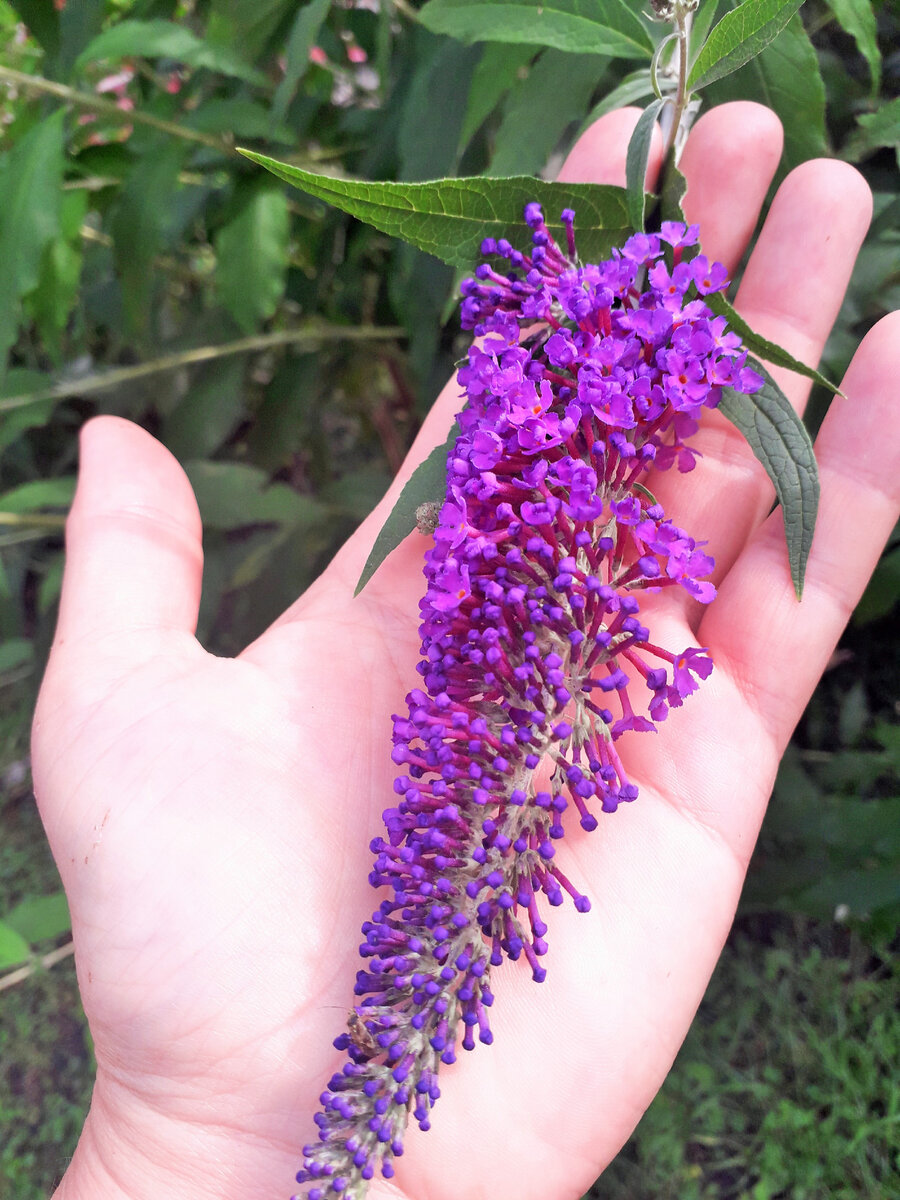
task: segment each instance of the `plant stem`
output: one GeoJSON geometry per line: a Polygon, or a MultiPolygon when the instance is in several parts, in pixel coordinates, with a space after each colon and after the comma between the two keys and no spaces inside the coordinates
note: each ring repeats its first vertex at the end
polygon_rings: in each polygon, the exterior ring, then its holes
{"type": "Polygon", "coordinates": [[[684,13],[680,5],[676,4],[674,16],[678,46],[678,77],[672,122],[664,152],[663,161],[667,160],[669,155],[678,144],[680,128],[687,102],[688,40],[688,15],[684,13]]]}
{"type": "Polygon", "coordinates": [[[400,327],[359,326],[316,326],[311,324],[301,329],[285,330],[242,338],[222,345],[210,345],[163,356],[152,361],[101,372],[74,380],[63,381],[38,391],[0,399],[0,413],[42,401],[91,394],[158,373],[213,360],[235,354],[261,350],[284,345],[306,343],[312,346],[324,341],[345,341],[388,340],[404,337],[405,331],[400,327]]]}
{"type": "Polygon", "coordinates": [[[48,969],[74,953],[74,943],[70,941],[57,949],[46,954],[36,961],[15,970],[0,978],[0,991],[5,990],[25,980],[36,971],[38,964],[44,969],[48,969]]]}
{"type": "Polygon", "coordinates": [[[67,104],[97,112],[125,124],[145,125],[183,140],[199,143],[227,154],[238,156],[232,141],[228,138],[216,137],[137,110],[126,111],[118,107],[116,103],[91,93],[82,92],[60,83],[5,67],[0,65],[0,80],[30,90],[54,96],[67,104]]]}
{"type": "Polygon", "coordinates": [[[393,0],[393,8],[412,22],[418,22],[419,18],[418,11],[410,4],[405,0],[393,0]]]}
{"type": "Polygon", "coordinates": [[[23,514],[11,512],[0,512],[0,526],[18,526],[28,530],[60,530],[64,527],[65,521],[64,517],[58,515],[33,513],[23,514]]]}

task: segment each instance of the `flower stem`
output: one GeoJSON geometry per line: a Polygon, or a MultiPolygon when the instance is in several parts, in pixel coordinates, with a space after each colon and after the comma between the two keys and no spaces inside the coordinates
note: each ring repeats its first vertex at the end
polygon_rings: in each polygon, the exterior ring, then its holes
{"type": "Polygon", "coordinates": [[[678,147],[681,141],[680,134],[688,99],[686,83],[687,82],[690,14],[685,12],[680,4],[676,4],[673,16],[678,46],[678,65],[677,88],[671,125],[664,153],[664,162],[668,158],[669,154],[678,147]]]}

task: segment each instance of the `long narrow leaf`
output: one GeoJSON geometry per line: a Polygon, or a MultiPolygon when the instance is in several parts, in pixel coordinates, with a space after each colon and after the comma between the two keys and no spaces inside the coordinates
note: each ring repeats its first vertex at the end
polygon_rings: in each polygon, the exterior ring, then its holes
{"type": "Polygon", "coordinates": [[[218,232],[215,239],[216,257],[216,283],[223,304],[245,334],[251,334],[262,321],[272,316],[284,293],[287,269],[290,223],[286,194],[282,184],[260,175],[247,187],[238,189],[239,200],[236,212],[218,232]]]}
{"type": "Polygon", "coordinates": [[[876,13],[870,0],[826,0],[827,7],[831,10],[838,22],[854,39],[860,52],[866,60],[870,70],[872,82],[871,95],[876,98],[880,88],[882,68],[881,56],[878,44],[878,23],[876,13]]]}
{"type": "Polygon", "coordinates": [[[578,137],[603,115],[614,110],[634,103],[654,94],[653,85],[649,68],[642,68],[625,76],[619,85],[604,95],[585,118],[578,131],[578,137]]]}
{"type": "Polygon", "coordinates": [[[705,298],[708,305],[714,312],[727,318],[730,327],[739,334],[745,346],[751,351],[771,364],[789,369],[810,379],[837,395],[844,396],[839,388],[816,369],[808,366],[790,354],[787,350],[756,333],[752,328],[739,314],[722,293],[712,293],[705,298]]]}
{"type": "Polygon", "coordinates": [[[298,84],[309,65],[309,53],[329,12],[332,0],[311,0],[308,4],[300,8],[295,18],[285,52],[285,71],[272,102],[272,122],[282,121],[295,94],[298,84]]]}
{"type": "Polygon", "coordinates": [[[629,217],[635,230],[643,231],[645,215],[645,196],[644,185],[653,130],[655,126],[657,117],[665,101],[660,98],[652,102],[644,110],[636,125],[628,146],[626,160],[626,199],[629,217]]]}
{"type": "Polygon", "coordinates": [[[674,150],[670,152],[662,168],[662,185],[660,195],[660,220],[685,221],[683,206],[684,198],[687,192],[687,181],[685,177],[675,164],[674,150]]]}
{"type": "Polygon", "coordinates": [[[378,534],[355,589],[355,596],[360,593],[384,560],[405,538],[416,526],[416,511],[420,505],[430,502],[441,504],[446,492],[447,468],[447,458],[460,433],[459,427],[455,422],[446,441],[434,449],[431,453],[416,469],[402,490],[395,505],[378,534]]]}
{"type": "Polygon", "coordinates": [[[63,143],[64,112],[60,110],[33,127],[0,162],[0,381],[4,375],[7,352],[15,340],[19,320],[21,298],[38,285],[42,255],[46,246],[59,232],[62,175],[64,166],[63,143]]]}
{"type": "Polygon", "coordinates": [[[753,360],[753,368],[763,376],[765,383],[760,391],[750,396],[725,388],[719,409],[743,434],[771,480],[783,512],[791,576],[798,598],[802,597],[803,584],[816,521],[819,493],[818,470],[810,437],[802,421],[778,386],[761,364],[753,360]]]}
{"type": "MultiPolygon", "coordinates": [[[[775,40],[740,69],[715,81],[705,89],[703,96],[706,106],[718,105],[734,100],[747,100],[764,103],[776,113],[784,127],[784,149],[777,177],[782,178],[790,169],[811,158],[828,153],[825,126],[825,89],[816,50],[809,39],[799,15],[795,14],[775,40]]],[[[740,6],[737,0],[720,0],[721,4],[737,12],[740,6]]]]}
{"type": "Polygon", "coordinates": [[[604,60],[597,55],[578,55],[547,49],[538,58],[525,78],[517,81],[505,101],[503,118],[493,138],[493,150],[488,174],[501,177],[511,172],[540,174],[571,121],[579,120],[589,104],[604,66],[604,60]],[[541,112],[541,122],[535,123],[534,112],[541,112]]]}
{"type": "Polygon", "coordinates": [[[534,48],[527,45],[509,45],[502,43],[488,43],[483,48],[481,57],[473,73],[467,100],[467,105],[459,142],[460,151],[465,147],[505,94],[517,81],[520,71],[528,65],[535,54],[534,48]]]}
{"type": "Polygon", "coordinates": [[[56,478],[34,479],[22,484],[0,495],[0,511],[18,514],[33,513],[46,508],[68,508],[74,495],[76,481],[74,476],[60,476],[56,478]]]}
{"type": "MultiPolygon", "coordinates": [[[[719,0],[705,0],[693,16],[690,33],[690,43],[697,53],[702,48],[717,13],[719,0]]],[[[691,56],[696,58],[696,52],[691,56]]]]}
{"type": "Polygon", "coordinates": [[[697,90],[738,69],[757,55],[777,36],[802,4],[804,0],[745,0],[740,6],[724,16],[712,30],[696,59],[690,72],[687,84],[689,90],[697,90]]]}

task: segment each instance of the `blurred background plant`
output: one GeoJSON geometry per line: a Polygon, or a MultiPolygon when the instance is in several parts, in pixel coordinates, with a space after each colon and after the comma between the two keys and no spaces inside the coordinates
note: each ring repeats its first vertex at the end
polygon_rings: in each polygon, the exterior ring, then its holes
{"type": "MultiPolygon", "coordinates": [[[[649,58],[663,30],[617,0],[597,0],[597,43],[538,42],[522,5],[454,0],[192,0],[0,0],[0,367],[0,1199],[45,1197],[65,1168],[90,1095],[91,1053],[69,953],[68,915],[31,795],[27,746],[30,715],[53,628],[62,567],[62,525],[74,485],[77,428],[93,413],[115,413],[144,423],[186,464],[204,516],[206,565],[199,637],[215,653],[236,653],[309,583],[382,493],[459,351],[451,269],[283,186],[234,152],[240,144],[314,170],[407,181],[455,174],[552,174],[580,129],[604,110],[651,97],[649,58]]],[[[898,725],[900,536],[894,538],[786,755],[733,936],[687,1043],[663,1092],[591,1197],[870,1197],[900,1194],[896,1147],[897,1095],[888,1082],[900,1048],[896,1010],[900,729],[898,725]]],[[[825,373],[839,378],[862,333],[899,302],[900,12],[893,0],[810,0],[763,55],[704,91],[706,104],[739,97],[765,101],[781,115],[787,134],[782,173],[814,154],[835,153],[859,165],[876,193],[876,218],[825,357],[825,373]]],[[[694,20],[702,30],[738,3],[704,0],[694,20]]],[[[828,398],[814,394],[809,422],[819,422],[828,398]]]]}

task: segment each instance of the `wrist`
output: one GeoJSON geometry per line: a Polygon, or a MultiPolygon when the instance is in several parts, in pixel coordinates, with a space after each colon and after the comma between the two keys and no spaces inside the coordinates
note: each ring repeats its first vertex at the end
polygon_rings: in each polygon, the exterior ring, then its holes
{"type": "Polygon", "coordinates": [[[155,1141],[151,1143],[130,1120],[118,1114],[112,1120],[104,1110],[95,1089],[92,1105],[71,1161],[51,1200],[148,1200],[152,1196],[164,1196],[169,1200],[185,1200],[198,1194],[197,1185],[180,1176],[177,1167],[178,1152],[173,1151],[168,1168],[159,1161],[162,1157],[155,1141]]]}
{"type": "Polygon", "coordinates": [[[123,1089],[113,1089],[111,1094],[97,1084],[77,1148],[52,1200],[161,1200],[194,1200],[203,1195],[213,1195],[219,1200],[256,1200],[263,1195],[290,1195],[299,1160],[297,1147],[274,1145],[267,1137],[251,1135],[244,1130],[210,1127],[195,1119],[176,1120],[151,1111],[123,1089]]]}

